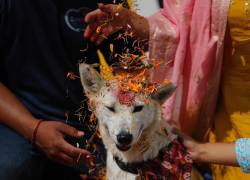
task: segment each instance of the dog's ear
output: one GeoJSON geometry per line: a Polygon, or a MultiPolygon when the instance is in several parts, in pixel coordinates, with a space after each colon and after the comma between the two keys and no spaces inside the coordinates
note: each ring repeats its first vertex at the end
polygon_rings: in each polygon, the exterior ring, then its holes
{"type": "Polygon", "coordinates": [[[168,83],[168,84],[160,86],[157,90],[156,92],[151,95],[151,98],[157,101],[161,104],[162,104],[172,95],[176,88],[176,86],[172,83],[168,83]]]}
{"type": "Polygon", "coordinates": [[[90,95],[96,94],[101,88],[104,82],[100,75],[92,66],[85,63],[81,63],[80,65],[79,63],[79,70],[81,82],[87,96],[90,95]]]}

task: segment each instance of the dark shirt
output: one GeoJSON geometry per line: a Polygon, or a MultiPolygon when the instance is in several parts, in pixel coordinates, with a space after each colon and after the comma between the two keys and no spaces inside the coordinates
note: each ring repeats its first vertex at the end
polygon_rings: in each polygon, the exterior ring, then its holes
{"type": "MultiPolygon", "coordinates": [[[[77,76],[78,72],[78,65],[79,61],[83,60],[88,63],[94,63],[98,61],[96,54],[96,47],[82,38],[82,33],[86,25],[83,21],[85,14],[90,11],[97,8],[97,0],[91,0],[87,1],[79,0],[0,0],[0,74],[1,82],[5,84],[29,110],[35,117],[50,120],[62,120],[73,125],[80,125],[88,115],[87,104],[83,102],[82,115],[86,117],[79,118],[77,110],[85,99],[79,79],[73,80],[69,80],[67,77],[68,72],[74,72],[77,76]],[[87,46],[87,42],[89,47],[88,52],[83,55],[79,51],[87,46]],[[69,118],[65,118],[68,111],[69,118]]],[[[100,1],[112,4],[112,0],[108,1],[100,1]]]]}
{"type": "MultiPolygon", "coordinates": [[[[109,55],[109,44],[112,39],[102,44],[102,46],[97,47],[81,37],[86,26],[83,21],[86,13],[97,8],[97,4],[97,0],[0,0],[0,81],[11,90],[14,94],[36,118],[48,120],[58,120],[63,121],[80,129],[85,132],[85,136],[81,139],[77,139],[66,136],[67,141],[74,145],[79,144],[81,148],[85,148],[94,154],[96,166],[94,171],[101,171],[105,163],[105,151],[99,139],[94,139],[92,144],[96,144],[97,150],[90,145],[86,146],[87,140],[92,136],[95,131],[95,127],[89,127],[89,113],[86,101],[79,78],[75,80],[71,80],[67,78],[67,73],[72,72],[79,77],[78,63],[83,61],[89,63],[94,63],[98,62],[96,51],[99,47],[106,56],[109,55]],[[80,49],[84,49],[88,46],[88,51],[84,53],[80,53],[80,49]],[[83,117],[80,117],[74,114],[79,114],[83,117]]],[[[89,167],[81,162],[74,167],[85,174],[89,171],[89,167]]],[[[112,3],[112,0],[100,0],[99,2],[108,3],[112,3]]]]}

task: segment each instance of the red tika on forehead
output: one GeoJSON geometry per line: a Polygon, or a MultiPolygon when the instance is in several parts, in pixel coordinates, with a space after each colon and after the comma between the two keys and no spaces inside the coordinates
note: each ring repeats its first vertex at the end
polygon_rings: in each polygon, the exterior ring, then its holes
{"type": "Polygon", "coordinates": [[[121,104],[125,105],[130,106],[134,103],[135,99],[135,93],[131,91],[127,91],[127,92],[120,90],[119,89],[117,96],[120,103],[121,104]]]}

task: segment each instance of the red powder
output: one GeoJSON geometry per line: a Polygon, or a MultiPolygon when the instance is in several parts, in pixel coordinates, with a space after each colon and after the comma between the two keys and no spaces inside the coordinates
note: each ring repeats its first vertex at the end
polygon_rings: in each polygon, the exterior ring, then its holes
{"type": "Polygon", "coordinates": [[[135,99],[135,93],[131,91],[124,92],[126,91],[119,90],[118,92],[118,96],[117,94],[120,104],[122,104],[130,106],[132,105],[135,99]]]}

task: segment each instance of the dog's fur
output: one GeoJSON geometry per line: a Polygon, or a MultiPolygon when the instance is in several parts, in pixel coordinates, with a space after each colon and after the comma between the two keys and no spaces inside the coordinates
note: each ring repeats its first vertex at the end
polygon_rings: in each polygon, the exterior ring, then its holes
{"type": "Polygon", "coordinates": [[[149,102],[145,104],[145,97],[141,94],[137,94],[133,104],[129,106],[119,103],[117,96],[118,90],[117,82],[113,81],[108,82],[101,78],[98,72],[89,65],[83,63],[79,66],[81,81],[87,97],[89,98],[90,107],[98,119],[100,133],[107,150],[107,179],[111,180],[124,179],[130,179],[128,180],[136,179],[136,175],[121,170],[113,159],[114,156],[118,157],[125,163],[148,161],[147,160],[155,158],[158,154],[159,150],[167,145],[175,136],[170,134],[171,129],[167,125],[162,117],[161,110],[161,104],[171,95],[175,88],[173,84],[169,84],[164,87],[157,89],[159,90],[148,98],[149,102]],[[132,142],[126,151],[121,151],[119,147],[119,143],[116,136],[122,132],[129,132],[133,137],[132,142]],[[163,131],[164,127],[168,131],[170,135],[168,135],[163,131]]]}

